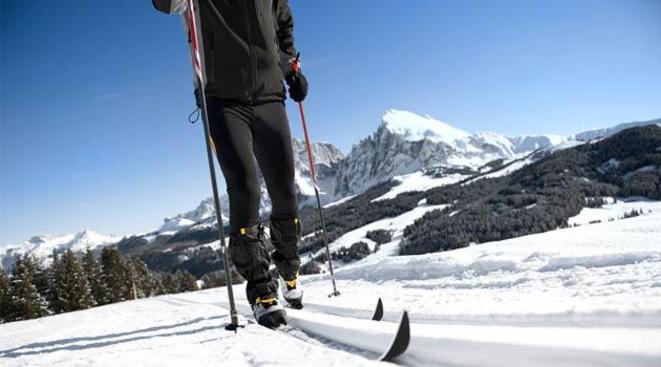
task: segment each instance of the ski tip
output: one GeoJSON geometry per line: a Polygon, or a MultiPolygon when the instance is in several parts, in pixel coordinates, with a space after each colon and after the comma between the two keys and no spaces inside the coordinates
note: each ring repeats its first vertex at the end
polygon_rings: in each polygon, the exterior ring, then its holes
{"type": "Polygon", "coordinates": [[[408,312],[404,311],[401,318],[397,332],[391,344],[389,349],[384,353],[380,359],[382,361],[389,361],[401,355],[405,352],[408,347],[410,340],[410,329],[408,312]]]}
{"type": "Polygon", "coordinates": [[[374,321],[381,321],[383,318],[384,311],[383,310],[383,305],[381,297],[380,299],[379,297],[375,311],[373,314],[372,319],[374,321]]]}

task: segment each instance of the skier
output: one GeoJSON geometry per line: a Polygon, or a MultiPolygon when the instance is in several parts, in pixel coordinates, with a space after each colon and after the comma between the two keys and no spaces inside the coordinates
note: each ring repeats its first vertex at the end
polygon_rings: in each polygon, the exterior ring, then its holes
{"type": "MultiPolygon", "coordinates": [[[[239,273],[247,280],[246,293],[258,324],[273,328],[286,323],[284,309],[278,301],[278,281],[286,301],[294,308],[302,308],[302,292],[298,277],[300,262],[297,245],[301,236],[301,224],[298,218],[294,177],[295,169],[291,134],[284,103],[285,97],[284,79],[287,84],[290,98],[298,103],[307,96],[308,84],[302,73],[293,71],[292,66],[296,53],[293,36],[293,18],[287,0],[200,0],[199,5],[207,81],[205,89],[211,136],[228,189],[231,229],[229,250],[233,262],[239,273]],[[264,228],[259,217],[260,189],[257,166],[261,169],[272,204],[270,223],[270,237],[274,250],[270,255],[265,241],[264,228]],[[271,260],[276,264],[277,276],[269,271],[271,260]]],[[[186,9],[186,0],[152,0],[155,9],[170,14],[182,14],[186,9]]],[[[199,91],[196,85],[195,96],[199,108],[199,91]]]]}

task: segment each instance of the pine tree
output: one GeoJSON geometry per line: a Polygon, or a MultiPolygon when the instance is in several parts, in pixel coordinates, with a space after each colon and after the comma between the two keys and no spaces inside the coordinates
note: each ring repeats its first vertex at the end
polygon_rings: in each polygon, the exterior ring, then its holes
{"type": "Polygon", "coordinates": [[[165,294],[164,286],[162,280],[162,274],[158,273],[152,273],[153,286],[151,295],[154,296],[165,294]]]}
{"type": "Polygon", "coordinates": [[[186,271],[176,273],[177,278],[178,288],[178,292],[185,292],[198,290],[197,282],[195,278],[192,274],[186,271]]]}
{"type": "Polygon", "coordinates": [[[91,293],[87,278],[82,266],[73,251],[67,250],[52,266],[54,283],[53,285],[56,290],[57,298],[53,305],[53,310],[58,313],[63,312],[67,312],[90,308],[96,305],[91,293]]]}
{"type": "Polygon", "coordinates": [[[38,265],[35,259],[27,256],[17,258],[11,280],[8,295],[7,320],[12,321],[32,319],[47,315],[48,313],[48,304],[45,298],[39,292],[35,284],[35,277],[38,265]]]}
{"type": "Polygon", "coordinates": [[[134,273],[138,287],[138,293],[140,297],[149,297],[153,295],[157,294],[157,283],[154,275],[149,269],[145,263],[140,258],[134,257],[130,259],[132,264],[134,273]]]}
{"type": "Polygon", "coordinates": [[[108,247],[105,247],[102,251],[101,255],[102,277],[104,283],[108,290],[107,299],[108,303],[120,302],[126,299],[128,290],[126,286],[126,270],[120,255],[116,249],[108,247]]]}
{"type": "Polygon", "coordinates": [[[108,303],[107,297],[108,295],[108,289],[103,281],[103,275],[100,264],[88,247],[82,259],[82,265],[88,281],[92,295],[97,305],[102,305],[108,303]]]}
{"type": "Polygon", "coordinates": [[[50,269],[43,266],[35,258],[31,258],[29,264],[33,270],[34,274],[34,280],[33,282],[36,287],[38,292],[50,303],[50,291],[51,287],[50,282],[51,275],[50,273],[50,269]]]}
{"type": "Polygon", "coordinates": [[[174,274],[168,273],[164,273],[161,278],[163,289],[163,294],[172,294],[177,293],[179,289],[179,285],[177,279],[177,278],[174,274]]]}
{"type": "Polygon", "coordinates": [[[4,270],[0,268],[0,323],[8,321],[8,313],[7,311],[8,307],[8,297],[10,280],[4,270]]]}
{"type": "MultiPolygon", "coordinates": [[[[205,289],[226,286],[226,276],[224,270],[219,270],[221,271],[216,271],[205,274],[202,278],[203,285],[202,288],[205,289]]],[[[244,281],[240,274],[233,269],[231,273],[231,278],[232,284],[240,284],[244,281]]],[[[312,261],[309,263],[317,263],[312,261]]]]}
{"type": "Polygon", "coordinates": [[[138,286],[137,282],[136,275],[133,263],[131,259],[123,259],[122,264],[124,271],[124,277],[126,293],[125,295],[125,299],[136,299],[139,297],[138,290],[138,286]]]}
{"type": "Polygon", "coordinates": [[[49,288],[46,295],[50,306],[49,307],[54,313],[58,313],[63,312],[58,308],[59,300],[61,289],[57,283],[56,275],[62,272],[61,267],[62,264],[60,256],[54,252],[52,258],[52,262],[49,268],[48,275],[48,280],[49,288]]]}

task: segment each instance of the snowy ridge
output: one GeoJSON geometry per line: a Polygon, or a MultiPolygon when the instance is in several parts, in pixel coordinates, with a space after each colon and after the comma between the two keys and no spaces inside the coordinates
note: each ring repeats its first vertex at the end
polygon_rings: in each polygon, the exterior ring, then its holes
{"type": "Polygon", "coordinates": [[[576,134],[571,138],[574,140],[584,141],[588,141],[598,139],[602,139],[613,135],[621,131],[629,128],[653,125],[661,126],[661,119],[657,119],[653,120],[622,123],[612,127],[593,129],[576,134]]]}
{"type": "Polygon", "coordinates": [[[443,142],[449,145],[454,145],[454,144],[470,137],[469,133],[445,123],[434,119],[428,115],[423,117],[412,112],[392,109],[390,109],[384,115],[382,119],[384,127],[394,134],[402,136],[405,140],[412,141],[418,141],[428,139],[434,142],[443,142]]]}
{"type": "Polygon", "coordinates": [[[46,235],[36,236],[28,240],[17,246],[8,246],[0,249],[0,255],[2,268],[9,270],[12,268],[15,257],[25,255],[31,255],[44,262],[55,252],[62,252],[67,250],[71,250],[75,252],[84,251],[88,248],[94,250],[118,242],[121,238],[121,236],[99,234],[88,229],[84,229],[74,234],[60,235],[46,235]]]}

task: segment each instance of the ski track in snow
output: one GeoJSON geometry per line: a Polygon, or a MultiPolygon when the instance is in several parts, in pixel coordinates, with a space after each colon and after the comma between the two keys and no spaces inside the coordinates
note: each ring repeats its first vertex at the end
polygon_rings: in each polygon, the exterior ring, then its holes
{"type": "Polygon", "coordinates": [[[224,330],[223,326],[228,323],[229,317],[226,310],[217,306],[218,300],[225,295],[223,288],[171,296],[165,296],[104,306],[84,311],[58,315],[41,319],[0,325],[0,365],[5,366],[236,366],[371,366],[380,364],[363,357],[339,350],[329,348],[318,342],[301,340],[251,323],[236,333],[224,330]]]}

